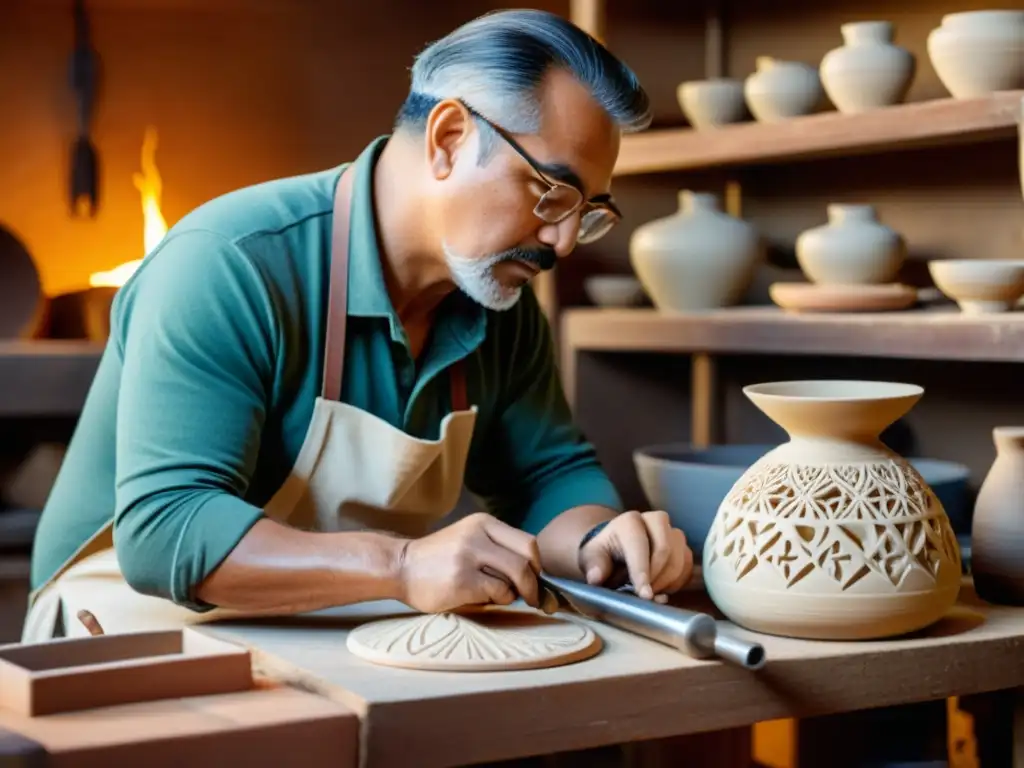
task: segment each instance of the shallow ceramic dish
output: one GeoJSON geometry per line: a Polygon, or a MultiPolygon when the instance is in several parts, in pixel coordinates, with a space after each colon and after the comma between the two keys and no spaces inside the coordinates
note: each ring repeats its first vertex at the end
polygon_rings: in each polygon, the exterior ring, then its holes
{"type": "Polygon", "coordinates": [[[964,314],[986,314],[1010,311],[1024,293],[1024,260],[953,259],[932,261],[928,263],[929,272],[936,285],[945,295],[954,300],[964,314]]]}
{"type": "Polygon", "coordinates": [[[644,299],[644,291],[638,279],[631,275],[598,275],[589,277],[584,280],[584,290],[588,298],[595,304],[602,307],[626,307],[640,305],[644,299]]]}
{"type": "MultiPolygon", "coordinates": [[[[633,458],[640,484],[651,508],[666,511],[674,525],[683,531],[697,561],[702,557],[704,543],[718,508],[725,496],[747,468],[776,446],[767,444],[716,445],[700,449],[686,443],[672,443],[642,447],[634,451],[633,458]]],[[[968,492],[969,468],[958,463],[933,459],[909,458],[942,503],[956,533],[969,533],[970,511],[968,492]]]]}

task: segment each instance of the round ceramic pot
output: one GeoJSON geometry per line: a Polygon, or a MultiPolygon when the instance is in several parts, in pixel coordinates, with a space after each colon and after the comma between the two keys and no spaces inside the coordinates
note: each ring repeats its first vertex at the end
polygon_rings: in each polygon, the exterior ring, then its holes
{"type": "Polygon", "coordinates": [[[825,284],[880,284],[894,281],[906,257],[905,241],[898,233],[878,221],[874,207],[866,204],[832,204],[827,207],[828,223],[805,231],[798,236],[796,243],[796,254],[798,263],[806,277],[814,283],[825,284]]]}
{"type": "Polygon", "coordinates": [[[602,307],[630,307],[640,305],[645,300],[643,289],[638,279],[631,275],[593,275],[584,280],[583,285],[584,291],[589,299],[596,305],[602,307]]]}
{"type": "Polygon", "coordinates": [[[811,639],[850,640],[896,636],[922,629],[943,617],[959,596],[962,566],[958,541],[942,504],[915,467],[880,441],[880,432],[911,409],[924,392],[920,387],[902,383],[827,380],[780,382],[748,386],[743,393],[789,435],[790,440],[761,457],[735,483],[719,507],[703,550],[703,579],[714,604],[734,623],[758,632],[811,639]]]}
{"type": "Polygon", "coordinates": [[[1003,604],[1024,605],[1024,427],[998,427],[992,431],[997,455],[978,492],[972,526],[971,569],[979,596],[988,601],[1003,604]]]}
{"type": "Polygon", "coordinates": [[[779,60],[769,57],[759,57],[756,61],[756,72],[747,77],[744,87],[745,98],[750,111],[759,122],[774,122],[812,113],[818,109],[823,93],[818,72],[815,68],[801,62],[779,60]]]}
{"type": "Polygon", "coordinates": [[[943,17],[941,25],[930,32],[927,41],[928,54],[939,79],[955,98],[966,98],[982,96],[991,92],[1024,88],[1024,11],[998,10],[952,13],[943,17]]]}
{"type": "Polygon", "coordinates": [[[630,261],[633,269],[656,308],[665,311],[685,312],[713,309],[737,303],[751,284],[755,271],[763,256],[762,244],[753,225],[722,212],[717,196],[683,189],[678,195],[678,210],[670,216],[643,224],[634,231],[630,240],[630,261]]]}
{"type": "Polygon", "coordinates": [[[844,45],[827,53],[822,60],[819,72],[825,92],[839,111],[845,113],[856,113],[900,103],[904,100],[915,73],[916,65],[914,56],[905,49],[894,44],[894,25],[887,21],[868,21],[844,24],[840,27],[844,45]]]}
{"type": "Polygon", "coordinates": [[[716,78],[707,80],[683,82],[677,88],[677,99],[681,109],[690,124],[696,129],[713,128],[742,121],[748,118],[744,94],[744,85],[741,80],[726,78],[716,78]]]}

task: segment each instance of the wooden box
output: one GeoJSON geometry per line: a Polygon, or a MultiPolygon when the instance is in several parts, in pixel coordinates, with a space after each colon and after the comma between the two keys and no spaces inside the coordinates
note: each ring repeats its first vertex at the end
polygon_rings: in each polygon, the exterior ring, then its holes
{"type": "Polygon", "coordinates": [[[186,629],[179,630],[63,639],[41,644],[0,646],[0,706],[26,716],[35,716],[129,703],[243,691],[253,687],[250,652],[245,648],[186,629]]]}

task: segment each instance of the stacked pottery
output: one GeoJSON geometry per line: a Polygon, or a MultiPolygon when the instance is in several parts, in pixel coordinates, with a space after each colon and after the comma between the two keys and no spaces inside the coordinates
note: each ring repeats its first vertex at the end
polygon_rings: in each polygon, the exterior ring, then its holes
{"type": "Polygon", "coordinates": [[[840,27],[844,45],[827,53],[820,64],[820,75],[825,92],[841,113],[858,113],[903,102],[915,73],[916,65],[914,56],[905,49],[894,44],[894,25],[887,21],[868,21],[844,24],[840,27]]]}
{"type": "Polygon", "coordinates": [[[740,300],[753,280],[754,273],[763,256],[763,246],[753,225],[722,212],[717,195],[683,189],[678,194],[678,209],[672,215],[643,224],[635,230],[630,239],[630,259],[632,268],[656,308],[663,311],[681,312],[707,310],[732,305],[740,300]]]}
{"type": "Polygon", "coordinates": [[[977,496],[972,525],[971,564],[975,587],[980,597],[990,602],[1003,604],[1024,605],[1024,427],[998,427],[992,432],[997,456],[985,478],[977,496]]]}
{"type": "Polygon", "coordinates": [[[960,588],[961,564],[957,539],[940,501],[916,469],[878,439],[884,428],[908,412],[923,394],[921,387],[902,383],[827,380],[780,382],[748,386],[743,391],[755,405],[787,432],[791,440],[765,454],[740,477],[719,507],[703,550],[703,578],[712,601],[730,620],[751,630],[800,638],[844,640],[880,638],[917,631],[939,620],[956,601],[960,588]]]}
{"type": "Polygon", "coordinates": [[[801,62],[779,60],[771,57],[763,56],[756,59],[756,71],[745,80],[744,91],[747,105],[756,119],[762,122],[775,122],[812,113],[819,107],[823,94],[819,74],[815,68],[801,62]]]}
{"type": "Polygon", "coordinates": [[[874,207],[867,204],[833,204],[827,206],[828,223],[805,231],[798,236],[796,243],[796,255],[799,266],[812,285],[776,283],[769,288],[774,301],[784,307],[815,309],[867,310],[903,308],[916,300],[916,290],[894,282],[906,257],[906,245],[901,235],[879,221],[874,207]]]}
{"type": "Polygon", "coordinates": [[[998,91],[1024,88],[1024,10],[983,10],[950,14],[943,17],[940,26],[932,30],[927,39],[927,50],[935,71],[943,84],[955,98],[977,97],[998,91]]]}

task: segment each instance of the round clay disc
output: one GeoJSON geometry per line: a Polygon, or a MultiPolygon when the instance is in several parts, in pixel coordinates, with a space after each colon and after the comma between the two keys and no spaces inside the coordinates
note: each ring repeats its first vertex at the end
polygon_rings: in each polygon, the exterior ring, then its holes
{"type": "Polygon", "coordinates": [[[492,608],[458,613],[420,614],[371,622],[358,627],[348,633],[347,646],[351,653],[372,663],[409,669],[451,671],[500,671],[544,668],[568,664],[594,656],[603,647],[599,636],[583,623],[526,611],[492,608]]]}

